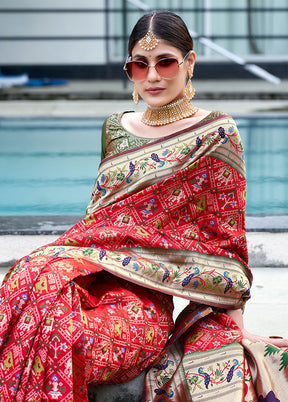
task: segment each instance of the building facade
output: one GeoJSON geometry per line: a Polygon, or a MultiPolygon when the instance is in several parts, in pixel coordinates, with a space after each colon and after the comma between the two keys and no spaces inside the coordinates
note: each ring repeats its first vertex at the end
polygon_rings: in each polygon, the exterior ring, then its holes
{"type": "Polygon", "coordinates": [[[0,67],[5,74],[27,72],[32,76],[45,76],[50,75],[69,78],[119,78],[124,72],[114,67],[122,65],[126,57],[128,35],[136,21],[146,10],[164,8],[178,13],[195,34],[194,44],[197,55],[199,78],[225,77],[230,78],[234,76],[249,78],[251,74],[238,67],[233,61],[200,40],[204,38],[248,62],[260,65],[275,74],[283,78],[288,76],[288,0],[142,0],[63,0],[0,0],[0,67]]]}

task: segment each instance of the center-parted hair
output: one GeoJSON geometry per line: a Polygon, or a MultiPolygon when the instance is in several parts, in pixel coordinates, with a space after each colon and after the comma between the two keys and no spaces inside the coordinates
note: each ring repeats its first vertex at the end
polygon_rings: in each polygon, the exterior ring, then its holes
{"type": "Polygon", "coordinates": [[[150,28],[156,37],[165,41],[177,48],[182,52],[183,58],[187,53],[188,51],[193,49],[193,41],[186,25],[180,16],[170,11],[166,10],[158,10],[144,15],[138,20],[131,33],[128,45],[128,53],[130,57],[134,47],[138,41],[144,37],[150,28]],[[151,22],[152,16],[153,18],[152,25],[151,22]]]}

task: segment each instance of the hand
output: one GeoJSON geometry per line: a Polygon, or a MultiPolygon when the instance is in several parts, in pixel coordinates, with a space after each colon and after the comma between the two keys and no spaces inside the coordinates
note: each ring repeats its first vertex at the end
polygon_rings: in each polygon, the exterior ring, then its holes
{"type": "Polygon", "coordinates": [[[242,312],[240,308],[235,310],[227,310],[227,315],[231,317],[238,326],[242,332],[243,338],[248,340],[252,342],[264,342],[273,345],[277,347],[283,347],[288,348],[288,340],[286,339],[265,337],[249,333],[244,327],[243,318],[242,312]]]}
{"type": "Polygon", "coordinates": [[[275,338],[271,338],[257,335],[251,334],[246,330],[244,328],[241,330],[243,335],[243,339],[246,339],[252,342],[264,342],[275,346],[280,348],[282,347],[287,348],[288,346],[288,341],[287,339],[275,338]]]}

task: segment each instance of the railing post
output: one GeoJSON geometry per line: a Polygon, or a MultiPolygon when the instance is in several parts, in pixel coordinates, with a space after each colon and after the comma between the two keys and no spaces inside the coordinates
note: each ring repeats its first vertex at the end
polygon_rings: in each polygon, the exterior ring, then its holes
{"type": "MultiPolygon", "coordinates": [[[[123,52],[123,60],[124,62],[127,52],[126,42],[127,32],[127,9],[126,0],[122,0],[122,25],[123,43],[123,48],[122,46],[123,52]]],[[[127,87],[127,81],[125,76],[123,79],[123,88],[126,89],[127,87]]]]}
{"type": "Polygon", "coordinates": [[[110,13],[109,4],[109,0],[106,0],[105,3],[105,37],[106,35],[105,42],[106,61],[106,64],[110,64],[109,45],[110,45],[109,42],[110,38],[109,35],[110,31],[109,26],[109,11],[110,13]]]}

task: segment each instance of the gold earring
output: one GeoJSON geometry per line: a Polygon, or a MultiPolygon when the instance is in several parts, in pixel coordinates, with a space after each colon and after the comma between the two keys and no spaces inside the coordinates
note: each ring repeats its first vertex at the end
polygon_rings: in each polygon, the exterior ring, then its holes
{"type": "Polygon", "coordinates": [[[134,87],[132,95],[133,96],[133,100],[136,105],[139,103],[139,96],[137,90],[136,85],[134,82],[134,87]]]}
{"type": "Polygon", "coordinates": [[[184,92],[185,96],[186,99],[191,100],[193,97],[195,93],[195,89],[192,84],[191,79],[193,77],[193,73],[191,72],[190,71],[186,87],[184,92]]]}

